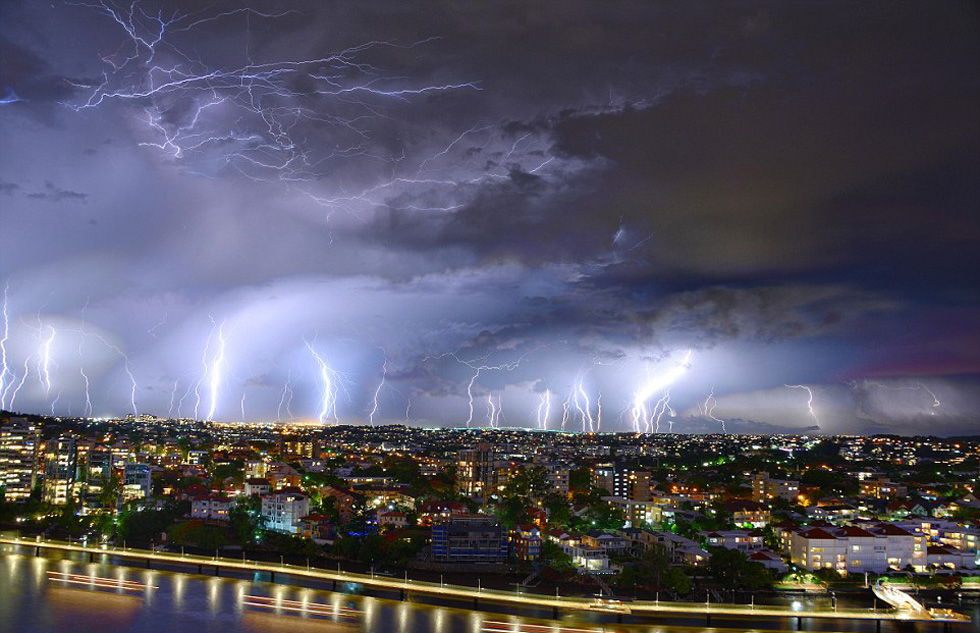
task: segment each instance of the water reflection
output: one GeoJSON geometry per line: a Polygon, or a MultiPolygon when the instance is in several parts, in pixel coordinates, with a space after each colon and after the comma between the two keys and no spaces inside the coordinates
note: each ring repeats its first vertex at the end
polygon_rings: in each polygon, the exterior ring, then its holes
{"type": "Polygon", "coordinates": [[[171,577],[173,596],[173,604],[176,610],[180,611],[183,610],[184,604],[184,596],[186,589],[187,577],[182,574],[176,574],[171,577]]]}
{"type": "MultiPolygon", "coordinates": [[[[511,613],[486,613],[425,603],[426,598],[410,594],[405,602],[330,591],[325,587],[302,588],[253,581],[251,574],[243,578],[205,576],[132,568],[115,567],[83,558],[54,560],[33,557],[33,551],[28,555],[0,553],[0,629],[5,633],[37,633],[55,631],[110,633],[118,631],[146,633],[241,633],[245,632],[320,633],[346,632],[377,633],[582,633],[693,633],[722,630],[705,628],[693,617],[679,623],[616,623],[611,618],[593,614],[562,614],[560,621],[537,619],[511,613]],[[103,587],[94,582],[76,586],[48,579],[48,572],[71,574],[108,579],[103,587]],[[131,583],[122,588],[111,583],[131,583]]],[[[875,631],[874,623],[857,624],[804,621],[802,629],[817,631],[839,630],[875,631]]],[[[774,622],[766,629],[760,629],[757,622],[746,622],[758,631],[798,627],[795,621],[774,622]]],[[[900,629],[886,623],[882,628],[885,633],[936,630],[913,626],[900,629]]],[[[726,622],[729,631],[749,629],[734,622],[726,622]]]]}

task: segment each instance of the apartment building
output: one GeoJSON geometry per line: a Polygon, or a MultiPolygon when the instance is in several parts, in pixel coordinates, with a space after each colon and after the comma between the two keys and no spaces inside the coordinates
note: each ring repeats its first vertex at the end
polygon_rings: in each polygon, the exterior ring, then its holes
{"type": "Polygon", "coordinates": [[[506,563],[508,552],[508,536],[506,531],[494,517],[479,515],[468,515],[449,519],[432,525],[432,538],[431,551],[433,560],[439,562],[468,563],[506,563]]]}
{"type": "Polygon", "coordinates": [[[4,488],[4,499],[9,502],[26,502],[36,484],[39,467],[40,427],[25,417],[13,417],[0,421],[0,488],[4,488]]]}
{"type": "Polygon", "coordinates": [[[799,482],[794,480],[783,480],[770,478],[768,473],[759,473],[754,476],[752,481],[753,495],[753,500],[762,503],[770,502],[778,498],[784,499],[794,503],[799,495],[799,482]]]}
{"type": "Polygon", "coordinates": [[[43,495],[45,501],[54,505],[65,505],[77,496],[77,463],[76,438],[68,435],[63,435],[48,442],[45,448],[43,495]]]}
{"type": "Polygon", "coordinates": [[[793,564],[811,570],[832,569],[843,574],[868,572],[879,573],[905,569],[909,566],[916,571],[924,571],[926,566],[926,538],[892,524],[881,523],[863,526],[851,525],[840,527],[831,526],[800,528],[790,533],[790,557],[793,564]]]}
{"type": "Polygon", "coordinates": [[[299,490],[283,490],[269,495],[262,498],[261,512],[266,528],[274,531],[293,534],[299,533],[301,519],[309,514],[309,498],[299,490]]]}

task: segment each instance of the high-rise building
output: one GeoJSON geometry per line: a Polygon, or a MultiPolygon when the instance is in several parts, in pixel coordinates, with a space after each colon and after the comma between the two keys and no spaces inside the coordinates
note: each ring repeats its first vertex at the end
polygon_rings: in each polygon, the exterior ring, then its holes
{"type": "Polygon", "coordinates": [[[594,487],[605,490],[612,496],[637,501],[651,501],[651,472],[646,470],[635,470],[628,467],[622,462],[610,465],[600,465],[595,467],[592,472],[592,483],[594,487]]]}
{"type": "Polygon", "coordinates": [[[86,514],[101,507],[104,501],[103,494],[111,482],[113,462],[113,452],[106,447],[94,446],[89,449],[83,458],[80,450],[77,459],[80,464],[84,464],[84,468],[79,468],[79,495],[82,501],[81,513],[86,514]]]}
{"type": "Polygon", "coordinates": [[[99,495],[110,480],[112,474],[113,460],[113,455],[110,450],[103,448],[93,448],[88,453],[86,457],[85,479],[86,493],[90,495],[99,495]]]}
{"type": "Polygon", "coordinates": [[[3,489],[5,501],[23,502],[28,499],[36,483],[39,466],[39,426],[25,417],[14,417],[0,421],[0,485],[3,489]]]}
{"type": "Polygon", "coordinates": [[[48,442],[45,449],[45,463],[43,489],[45,501],[55,505],[66,505],[70,500],[74,499],[76,494],[77,466],[77,454],[76,439],[68,435],[63,435],[48,442]]]}
{"type": "Polygon", "coordinates": [[[549,487],[552,492],[566,496],[569,494],[570,482],[569,484],[570,471],[567,467],[553,464],[547,465],[548,471],[548,483],[549,487]]]}
{"type": "Polygon", "coordinates": [[[463,493],[470,496],[481,495],[485,497],[492,493],[497,484],[498,459],[493,446],[486,442],[478,444],[474,449],[459,451],[459,461],[457,474],[459,487],[463,493]]]}

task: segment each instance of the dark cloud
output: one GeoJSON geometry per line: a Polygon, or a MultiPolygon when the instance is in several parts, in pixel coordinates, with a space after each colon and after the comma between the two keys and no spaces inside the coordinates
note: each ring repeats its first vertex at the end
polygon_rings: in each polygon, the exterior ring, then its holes
{"type": "MultiPolygon", "coordinates": [[[[569,1],[324,3],[311,0],[292,4],[160,2],[151,5],[178,19],[152,48],[131,39],[103,5],[7,3],[0,29],[2,247],[0,273],[10,286],[11,356],[17,369],[33,361],[47,324],[58,327],[59,409],[81,404],[79,367],[91,367],[96,399],[108,414],[131,410],[132,369],[139,409],[187,413],[210,403],[194,396],[219,323],[230,328],[227,373],[216,409],[221,418],[256,417],[317,414],[323,387],[312,344],[343,374],[342,416],[363,420],[386,366],[381,418],[486,423],[479,408],[492,396],[513,424],[533,423],[541,398],[554,398],[555,412],[574,393],[602,394],[607,428],[628,428],[635,394],[692,353],[670,396],[699,429],[692,407],[712,390],[745,428],[806,428],[814,423],[791,384],[811,384],[837,405],[821,429],[961,426],[973,378],[934,385],[951,398],[948,407],[906,419],[896,410],[874,409],[839,381],[977,374],[978,200],[980,196],[980,45],[976,4],[911,2],[615,3],[569,1]],[[85,213],[29,213],[38,202],[85,213]]],[[[17,405],[52,408],[50,395],[28,380],[17,405]]],[[[156,42],[154,21],[136,12],[135,31],[156,42]]]]}
{"type": "Polygon", "coordinates": [[[23,112],[29,112],[48,121],[52,115],[51,106],[67,100],[74,94],[74,89],[66,78],[54,73],[49,63],[28,48],[17,43],[0,33],[0,86],[5,94],[4,101],[6,107],[23,112]]]}
{"type": "Polygon", "coordinates": [[[43,200],[54,202],[70,201],[81,202],[85,202],[89,194],[63,189],[55,185],[50,181],[45,181],[45,191],[41,192],[35,192],[26,194],[27,198],[43,200]]]}

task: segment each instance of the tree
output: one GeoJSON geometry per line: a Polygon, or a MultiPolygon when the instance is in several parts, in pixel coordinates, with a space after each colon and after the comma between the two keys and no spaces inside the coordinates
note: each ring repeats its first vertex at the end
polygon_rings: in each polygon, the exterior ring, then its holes
{"type": "Polygon", "coordinates": [[[506,487],[506,494],[529,498],[540,498],[548,489],[548,472],[546,468],[539,466],[533,466],[529,468],[520,468],[511,478],[506,487]]]}
{"type": "Polygon", "coordinates": [[[737,589],[756,590],[770,586],[772,582],[771,576],[763,565],[749,561],[744,553],[721,547],[708,548],[711,555],[707,568],[709,576],[723,588],[733,590],[737,589]]]}
{"type": "Polygon", "coordinates": [[[622,510],[611,505],[602,499],[603,491],[599,489],[592,489],[588,495],[580,495],[579,500],[587,506],[583,516],[572,521],[576,528],[585,530],[598,529],[621,529],[625,521],[622,510]]]}
{"type": "Polygon", "coordinates": [[[113,472],[102,481],[102,487],[98,497],[100,507],[105,509],[112,510],[114,509],[122,491],[122,481],[119,475],[113,472]]]}
{"type": "Polygon", "coordinates": [[[581,491],[588,491],[591,486],[591,473],[589,467],[582,467],[584,468],[574,469],[569,472],[569,486],[572,490],[581,491]]]}
{"type": "Polygon", "coordinates": [[[691,580],[680,568],[671,566],[671,558],[665,547],[660,544],[655,544],[642,555],[637,563],[626,566],[618,581],[618,585],[625,588],[639,586],[645,587],[659,591],[671,591],[681,595],[689,593],[691,589],[691,580]]]}
{"type": "Polygon", "coordinates": [[[216,465],[211,468],[212,479],[218,483],[229,477],[231,477],[240,482],[244,480],[244,462],[240,460],[236,460],[227,464],[216,465]]]}
{"type": "Polygon", "coordinates": [[[690,593],[692,588],[691,578],[679,567],[672,567],[667,571],[666,583],[669,589],[679,595],[686,595],[690,593]]]}
{"type": "Polygon", "coordinates": [[[544,540],[542,543],[540,559],[543,565],[549,568],[560,576],[567,576],[575,573],[576,569],[573,563],[572,557],[565,553],[560,546],[550,540],[544,540]]]}
{"type": "Polygon", "coordinates": [[[170,530],[170,538],[176,545],[195,545],[209,550],[218,548],[224,545],[226,541],[224,530],[216,526],[207,525],[199,520],[190,520],[173,525],[170,530]]]}
{"type": "Polygon", "coordinates": [[[162,533],[167,531],[171,524],[179,517],[183,516],[190,511],[189,502],[181,502],[171,501],[165,505],[162,510],[138,509],[125,509],[120,512],[118,520],[117,537],[131,541],[152,541],[158,539],[162,533]]]}
{"type": "Polygon", "coordinates": [[[509,529],[518,524],[529,522],[529,515],[526,500],[521,497],[515,496],[505,498],[503,502],[494,507],[494,512],[502,525],[509,529]]]}
{"type": "Polygon", "coordinates": [[[566,497],[564,495],[556,493],[549,493],[544,497],[543,504],[548,514],[548,523],[550,527],[567,528],[571,525],[571,508],[566,497]]]}
{"type": "Polygon", "coordinates": [[[261,513],[261,499],[257,494],[239,501],[229,510],[229,528],[237,542],[244,546],[254,541],[264,525],[264,520],[261,513]]]}

